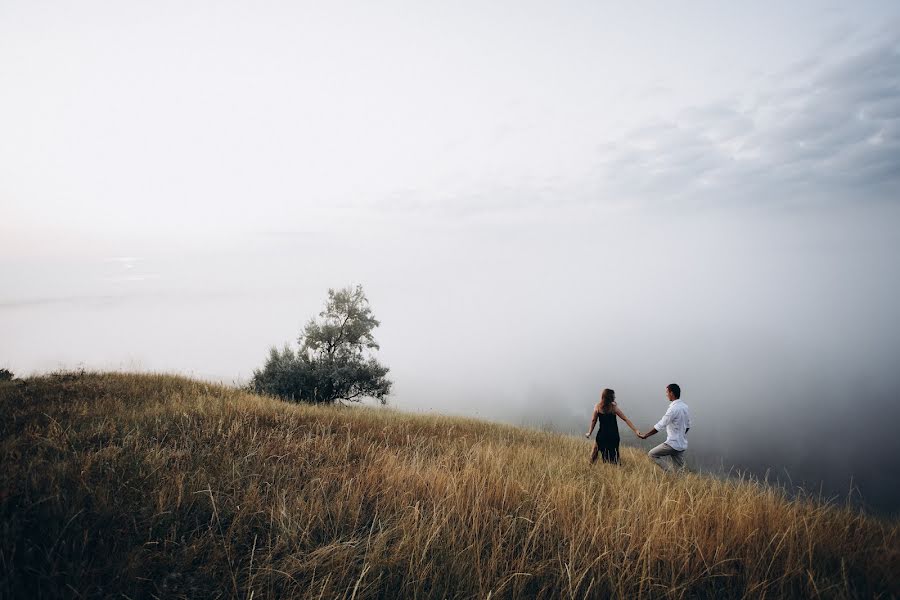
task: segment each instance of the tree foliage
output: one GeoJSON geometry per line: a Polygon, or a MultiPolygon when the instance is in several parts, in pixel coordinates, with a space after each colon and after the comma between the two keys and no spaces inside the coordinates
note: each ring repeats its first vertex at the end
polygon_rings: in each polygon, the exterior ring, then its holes
{"type": "Polygon", "coordinates": [[[380,323],[374,317],[362,287],[358,285],[337,290],[329,289],[325,308],[319,315],[308,322],[298,339],[299,349],[295,352],[286,344],[282,350],[272,347],[264,368],[255,370],[250,386],[254,391],[275,395],[289,400],[316,403],[332,403],[336,401],[358,401],[365,397],[372,397],[384,404],[392,384],[386,377],[389,369],[378,362],[372,354],[379,348],[372,332],[380,323]]]}

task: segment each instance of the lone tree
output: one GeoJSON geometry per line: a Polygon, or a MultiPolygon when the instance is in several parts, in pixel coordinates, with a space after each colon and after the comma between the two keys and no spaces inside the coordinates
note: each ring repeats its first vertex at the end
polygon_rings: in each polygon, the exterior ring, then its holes
{"type": "Polygon", "coordinates": [[[317,319],[310,319],[298,340],[299,348],[296,353],[286,344],[281,351],[272,346],[264,368],[255,370],[250,386],[254,391],[278,396],[287,400],[329,404],[338,401],[358,401],[365,397],[372,397],[385,404],[392,382],[385,377],[389,369],[378,362],[371,353],[380,348],[371,333],[380,323],[373,316],[362,287],[358,285],[337,290],[329,289],[326,306],[317,319]]]}

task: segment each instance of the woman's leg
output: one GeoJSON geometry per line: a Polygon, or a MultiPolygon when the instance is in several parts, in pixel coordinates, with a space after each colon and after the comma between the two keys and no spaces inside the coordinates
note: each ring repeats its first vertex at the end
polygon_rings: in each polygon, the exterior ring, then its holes
{"type": "Polygon", "coordinates": [[[612,462],[611,448],[607,446],[600,448],[601,457],[604,463],[608,463],[612,462]]]}
{"type": "Polygon", "coordinates": [[[596,441],[593,447],[590,459],[590,463],[592,464],[596,462],[599,450],[599,447],[596,441]]]}

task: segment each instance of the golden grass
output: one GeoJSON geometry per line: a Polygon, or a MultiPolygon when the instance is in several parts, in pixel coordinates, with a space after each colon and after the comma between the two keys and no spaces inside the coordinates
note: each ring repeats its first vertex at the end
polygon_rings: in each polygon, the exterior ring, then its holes
{"type": "Polygon", "coordinates": [[[0,384],[3,470],[0,488],[2,597],[121,597],[348,598],[391,597],[452,598],[585,597],[661,598],[896,597],[900,590],[900,524],[810,500],[790,501],[777,489],[745,481],[724,481],[693,474],[676,477],[661,473],[640,451],[623,447],[621,467],[588,464],[588,440],[458,418],[413,416],[389,410],[292,405],[229,388],[166,375],[62,374],[0,384]]]}

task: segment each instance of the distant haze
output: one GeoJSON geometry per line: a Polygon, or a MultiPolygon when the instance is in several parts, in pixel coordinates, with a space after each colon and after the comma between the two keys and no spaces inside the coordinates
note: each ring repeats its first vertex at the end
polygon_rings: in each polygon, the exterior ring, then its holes
{"type": "Polygon", "coordinates": [[[696,466],[770,471],[842,497],[856,484],[867,505],[885,513],[900,510],[900,442],[892,427],[900,388],[900,32],[900,4],[868,2],[845,9],[812,3],[636,8],[584,3],[549,5],[349,5],[339,10],[297,5],[86,3],[75,5],[13,1],[0,8],[0,365],[22,375],[65,367],[167,371],[230,382],[246,381],[271,346],[295,341],[304,323],[321,309],[329,288],[361,283],[382,326],[375,332],[395,386],[390,402],[400,409],[464,414],[580,433],[603,387],[615,388],[622,409],[644,430],[665,411],[664,386],[678,381],[695,418],[690,447],[696,466]]]}

